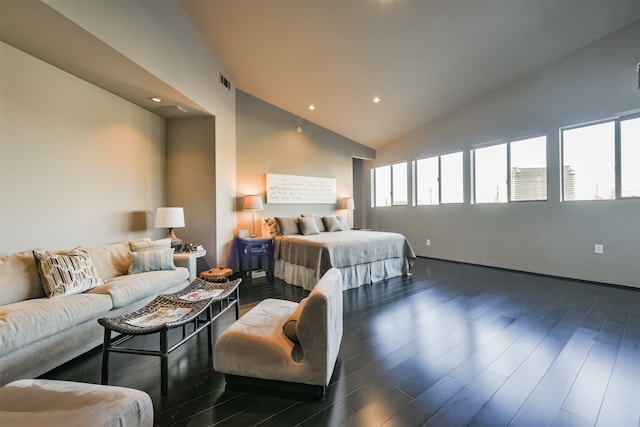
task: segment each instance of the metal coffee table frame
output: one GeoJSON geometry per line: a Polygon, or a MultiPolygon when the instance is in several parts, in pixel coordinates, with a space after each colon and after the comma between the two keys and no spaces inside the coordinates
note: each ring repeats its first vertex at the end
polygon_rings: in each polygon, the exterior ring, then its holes
{"type": "Polygon", "coordinates": [[[227,282],[212,282],[196,278],[188,287],[172,294],[162,294],[143,307],[131,313],[115,317],[98,319],[99,323],[105,328],[104,336],[101,384],[108,384],[109,373],[108,368],[110,352],[157,356],[161,358],[161,395],[165,396],[168,391],[168,355],[190,339],[206,328],[209,352],[213,351],[213,334],[212,323],[229,309],[235,307],[236,321],[240,317],[239,294],[239,286],[242,278],[227,282]],[[190,312],[176,321],[149,327],[140,327],[129,325],[126,321],[154,312],[159,308],[168,306],[177,308],[182,307],[192,308],[190,312]],[[125,347],[121,345],[136,335],[147,335],[160,332],[159,350],[153,350],[125,347]],[[191,302],[178,298],[198,289],[223,289],[222,293],[212,298],[191,302]],[[169,347],[168,330],[182,326],[182,339],[169,347]],[[219,310],[214,316],[213,309],[214,303],[219,303],[219,310]],[[189,334],[187,330],[187,324],[193,324],[193,329],[189,334]],[[112,330],[121,334],[112,339],[112,330]]]}

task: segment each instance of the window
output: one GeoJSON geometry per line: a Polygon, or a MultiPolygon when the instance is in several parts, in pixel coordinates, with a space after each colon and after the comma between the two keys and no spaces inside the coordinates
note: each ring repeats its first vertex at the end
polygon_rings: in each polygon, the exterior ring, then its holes
{"type": "Polygon", "coordinates": [[[391,165],[384,166],[375,168],[375,182],[374,180],[375,188],[375,206],[391,206],[391,165]]]}
{"type": "Polygon", "coordinates": [[[440,172],[441,188],[441,203],[464,203],[463,188],[463,154],[461,150],[460,152],[453,153],[441,156],[440,159],[441,168],[440,172]]]}
{"type": "Polygon", "coordinates": [[[372,169],[372,193],[375,197],[371,207],[376,207],[398,205],[408,205],[408,200],[407,163],[403,162],[390,165],[383,166],[372,169]]]}
{"type": "Polygon", "coordinates": [[[438,205],[440,200],[439,193],[439,157],[430,157],[432,158],[421,159],[416,161],[416,199],[417,205],[438,205]]]}
{"type": "Polygon", "coordinates": [[[640,197],[640,117],[620,121],[620,131],[621,185],[620,197],[640,197]]]}
{"type": "Polygon", "coordinates": [[[480,148],[474,150],[474,179],[475,203],[502,203],[507,202],[507,144],[503,143],[486,147],[480,148]]]}
{"type": "Polygon", "coordinates": [[[407,169],[407,162],[397,163],[392,165],[392,205],[408,205],[408,187],[407,182],[408,178],[407,169]]]}
{"type": "Polygon", "coordinates": [[[463,190],[463,153],[460,151],[454,153],[428,158],[418,160],[415,162],[416,176],[416,201],[417,205],[434,205],[450,203],[464,203],[463,190]]]}
{"type": "Polygon", "coordinates": [[[615,198],[615,120],[607,122],[565,129],[561,130],[563,165],[563,200],[567,201],[578,200],[598,200],[615,198]]]}
{"type": "Polygon", "coordinates": [[[547,137],[543,136],[516,141],[509,142],[510,154],[510,168],[511,172],[510,191],[510,200],[515,201],[547,200],[547,171],[546,138],[547,137]]]}
{"type": "Polygon", "coordinates": [[[515,140],[477,148],[472,151],[474,162],[474,196],[475,203],[503,203],[513,201],[528,201],[547,200],[547,170],[546,135],[515,140]]]}

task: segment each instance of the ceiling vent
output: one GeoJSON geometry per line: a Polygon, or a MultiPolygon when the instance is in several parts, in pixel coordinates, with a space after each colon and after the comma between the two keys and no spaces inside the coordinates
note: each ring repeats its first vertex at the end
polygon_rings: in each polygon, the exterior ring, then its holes
{"type": "Polygon", "coordinates": [[[231,84],[229,80],[221,73],[220,74],[220,83],[228,89],[230,90],[231,88],[231,84]]]}

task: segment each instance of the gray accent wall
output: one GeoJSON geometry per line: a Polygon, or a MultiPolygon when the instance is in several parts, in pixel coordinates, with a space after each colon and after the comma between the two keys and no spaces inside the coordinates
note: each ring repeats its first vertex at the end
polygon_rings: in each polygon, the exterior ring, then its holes
{"type": "MultiPolygon", "coordinates": [[[[379,150],[375,161],[367,161],[362,172],[362,181],[370,185],[370,169],[375,166],[433,156],[462,148],[465,156],[465,203],[461,205],[369,208],[365,219],[369,227],[400,232],[407,235],[417,255],[613,284],[640,287],[640,199],[561,202],[559,129],[564,126],[578,124],[614,116],[620,113],[640,108],[637,67],[640,57],[640,23],[635,23],[500,90],[490,93],[465,107],[379,150]],[[545,131],[548,138],[548,200],[544,202],[523,202],[504,204],[470,204],[469,150],[472,145],[508,138],[530,135],[545,131]],[[595,243],[604,245],[604,255],[593,254],[595,243]],[[431,246],[426,246],[426,239],[431,239],[431,246]]],[[[364,195],[369,202],[371,195],[364,195]]]]}
{"type": "MultiPolygon", "coordinates": [[[[260,194],[266,203],[266,173],[333,178],[337,181],[337,199],[353,195],[353,176],[352,161],[353,157],[364,158],[372,158],[376,155],[374,150],[304,120],[242,91],[236,91],[237,143],[237,175],[238,197],[236,203],[238,228],[252,230],[253,217],[251,213],[242,211],[242,200],[244,195],[260,194]],[[299,125],[302,129],[302,134],[295,131],[299,125]]],[[[324,214],[336,212],[337,204],[264,204],[264,210],[258,213],[257,227],[261,218],[277,216],[298,216],[303,213],[313,213],[324,214]]],[[[260,235],[260,229],[256,228],[256,232],[260,235]]]]}
{"type": "Polygon", "coordinates": [[[0,41],[0,191],[0,256],[35,248],[54,250],[124,241],[142,237],[161,237],[165,232],[155,229],[153,224],[155,208],[162,205],[164,196],[165,122],[162,118],[8,45],[0,41]]]}

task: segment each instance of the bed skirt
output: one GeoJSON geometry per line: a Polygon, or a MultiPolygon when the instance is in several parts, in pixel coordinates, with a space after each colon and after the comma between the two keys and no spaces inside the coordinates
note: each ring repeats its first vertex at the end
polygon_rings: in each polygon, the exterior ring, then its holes
{"type": "MultiPolygon", "coordinates": [[[[400,257],[351,266],[337,268],[342,274],[343,291],[349,289],[391,278],[409,274],[409,262],[406,257],[400,257]]],[[[284,280],[286,283],[304,288],[306,290],[311,291],[322,275],[315,270],[281,260],[275,260],[274,270],[274,274],[276,278],[284,280]]]]}

